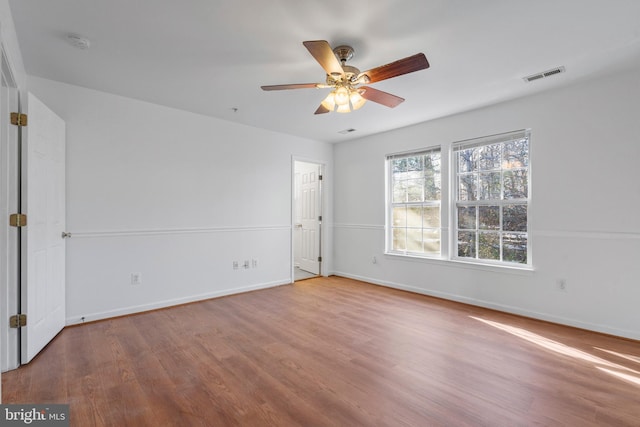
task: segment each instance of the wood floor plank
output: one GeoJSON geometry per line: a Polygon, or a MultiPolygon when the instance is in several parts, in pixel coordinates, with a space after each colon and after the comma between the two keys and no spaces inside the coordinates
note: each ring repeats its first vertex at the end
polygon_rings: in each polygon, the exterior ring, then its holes
{"type": "Polygon", "coordinates": [[[552,324],[337,277],[316,278],[289,285],[67,328],[28,365],[2,375],[3,403],[70,403],[72,426],[441,426],[640,426],[640,343],[633,341],[552,324]]]}

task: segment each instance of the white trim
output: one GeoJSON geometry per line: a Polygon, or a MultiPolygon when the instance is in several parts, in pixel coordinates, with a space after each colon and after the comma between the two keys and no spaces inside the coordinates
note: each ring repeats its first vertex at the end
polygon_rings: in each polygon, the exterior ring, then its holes
{"type": "Polygon", "coordinates": [[[146,304],[93,313],[87,313],[66,318],[66,325],[69,326],[93,321],[106,319],[153,310],[175,306],[188,303],[200,301],[257,290],[270,288],[289,284],[292,282],[289,278],[280,280],[237,288],[229,289],[167,300],[146,304]]]}
{"type": "Polygon", "coordinates": [[[555,238],[572,238],[589,239],[612,240],[636,240],[640,239],[640,232],[618,231],[603,231],[591,230],[587,231],[577,230],[567,231],[549,230],[531,231],[531,235],[536,238],[538,237],[555,238]]]}
{"type": "Polygon", "coordinates": [[[415,254],[405,254],[389,252],[384,252],[384,256],[398,261],[419,262],[423,262],[432,263],[451,268],[459,268],[480,271],[490,271],[500,273],[508,273],[521,275],[523,274],[527,275],[533,273],[534,269],[532,266],[516,264],[511,265],[499,264],[493,264],[467,261],[460,259],[448,259],[443,257],[431,256],[423,256],[415,254]]]}
{"type": "Polygon", "coordinates": [[[365,229],[380,230],[384,231],[385,229],[384,225],[361,224],[355,224],[339,223],[335,223],[332,225],[334,228],[355,229],[365,229]]]}
{"type": "Polygon", "coordinates": [[[635,340],[640,340],[640,332],[631,330],[614,328],[604,325],[591,323],[563,317],[556,316],[545,313],[523,309],[518,307],[493,303],[488,301],[460,296],[453,294],[443,292],[428,290],[409,285],[398,283],[378,280],[364,276],[354,275],[342,272],[334,272],[333,274],[339,276],[361,281],[377,285],[406,291],[471,305],[496,310],[498,311],[569,326],[635,340]]]}
{"type": "Polygon", "coordinates": [[[110,237],[148,236],[159,235],[192,234],[218,233],[256,231],[279,230],[290,230],[292,226],[286,225],[271,225],[269,226],[254,226],[240,227],[236,226],[222,227],[183,228],[179,229],[175,229],[169,228],[165,229],[117,230],[91,231],[70,231],[71,238],[87,238],[110,237]]]}
{"type": "Polygon", "coordinates": [[[532,129],[521,129],[497,134],[458,141],[451,143],[451,146],[453,153],[471,148],[507,142],[517,139],[523,139],[529,137],[532,129]]]}
{"type": "Polygon", "coordinates": [[[293,284],[295,276],[294,248],[295,206],[295,166],[296,162],[307,163],[318,165],[322,179],[319,184],[320,186],[320,216],[323,218],[319,225],[320,236],[319,243],[319,255],[321,259],[319,273],[322,276],[329,276],[328,266],[327,237],[327,232],[331,225],[328,220],[327,209],[328,204],[327,179],[327,165],[325,161],[310,158],[302,156],[291,155],[291,165],[290,200],[291,204],[290,209],[290,215],[291,223],[289,227],[290,233],[290,267],[291,275],[290,279],[293,284]]]}

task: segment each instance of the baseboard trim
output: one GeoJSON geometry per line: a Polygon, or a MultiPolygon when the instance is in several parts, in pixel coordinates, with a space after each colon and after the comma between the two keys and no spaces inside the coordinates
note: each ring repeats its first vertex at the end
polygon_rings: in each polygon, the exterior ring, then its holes
{"type": "Polygon", "coordinates": [[[561,317],[544,313],[527,310],[517,307],[495,303],[448,293],[424,289],[400,283],[385,281],[381,281],[374,278],[346,273],[346,272],[334,271],[333,275],[344,277],[377,285],[453,301],[503,312],[525,317],[600,333],[633,340],[640,341],[640,334],[636,331],[614,328],[604,325],[594,324],[573,319],[561,317]]]}
{"type": "Polygon", "coordinates": [[[66,326],[70,326],[134,314],[196,302],[226,296],[285,285],[291,283],[291,279],[283,279],[275,281],[242,287],[229,289],[184,297],[168,300],[161,301],[100,312],[77,315],[66,318],[66,326]]]}

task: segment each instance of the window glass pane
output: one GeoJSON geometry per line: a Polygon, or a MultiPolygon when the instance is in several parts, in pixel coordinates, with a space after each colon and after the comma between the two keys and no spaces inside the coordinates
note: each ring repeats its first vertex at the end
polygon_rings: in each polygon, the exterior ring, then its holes
{"type": "Polygon", "coordinates": [[[476,233],[469,231],[462,231],[458,233],[458,256],[461,257],[475,258],[476,251],[475,246],[476,233]]]}
{"type": "Polygon", "coordinates": [[[412,179],[407,181],[407,201],[412,202],[418,202],[423,201],[423,179],[412,179]]]}
{"type": "Polygon", "coordinates": [[[425,206],[423,209],[423,223],[424,227],[431,228],[440,228],[440,206],[425,206]]]}
{"type": "Polygon", "coordinates": [[[481,147],[477,149],[479,153],[479,160],[478,165],[480,170],[499,170],[501,166],[502,157],[501,148],[501,144],[494,144],[481,147]]]}
{"type": "Polygon", "coordinates": [[[392,223],[394,227],[406,227],[406,219],[407,215],[406,213],[406,209],[405,205],[400,207],[394,207],[392,213],[393,218],[392,219],[392,223]]]}
{"type": "Polygon", "coordinates": [[[457,152],[458,164],[458,172],[471,172],[477,170],[478,150],[477,148],[473,148],[464,150],[457,152]]]}
{"type": "Polygon", "coordinates": [[[393,159],[391,162],[392,171],[394,175],[400,172],[404,172],[407,171],[407,161],[406,157],[401,159],[393,159]]]}
{"type": "Polygon", "coordinates": [[[459,177],[459,188],[458,200],[463,201],[469,201],[476,200],[477,188],[478,182],[477,184],[478,177],[474,174],[464,174],[459,177]]]}
{"type": "Polygon", "coordinates": [[[436,254],[440,253],[440,229],[424,229],[423,232],[423,237],[424,251],[425,253],[436,254]]]}
{"type": "Polygon", "coordinates": [[[503,148],[503,169],[520,168],[529,166],[529,159],[528,138],[506,142],[503,148]]]}
{"type": "Polygon", "coordinates": [[[440,174],[435,175],[432,173],[428,173],[425,177],[424,183],[425,185],[424,192],[425,190],[425,200],[440,200],[441,198],[440,187],[441,189],[440,174]]]}
{"type": "Polygon", "coordinates": [[[412,228],[406,230],[407,243],[406,250],[412,252],[423,252],[422,237],[422,228],[412,228]]]}
{"type": "Polygon", "coordinates": [[[425,172],[429,172],[440,173],[440,167],[441,157],[440,153],[432,153],[425,156],[424,162],[424,168],[425,172]]]}
{"type": "Polygon", "coordinates": [[[407,215],[406,213],[407,221],[407,227],[412,227],[421,228],[422,226],[423,208],[420,206],[409,206],[407,209],[407,215]]]}
{"type": "Polygon", "coordinates": [[[476,207],[458,207],[458,229],[467,229],[476,230],[476,207]]]}
{"type": "Polygon", "coordinates": [[[513,233],[505,233],[503,236],[503,260],[506,261],[527,264],[527,238],[525,234],[513,233]]]}
{"type": "Polygon", "coordinates": [[[393,228],[392,231],[392,250],[398,250],[402,251],[406,250],[406,228],[393,228]]]}
{"type": "Polygon", "coordinates": [[[406,189],[407,184],[405,180],[400,180],[393,183],[393,203],[397,203],[406,202],[407,198],[407,187],[406,189]]]}
{"type": "Polygon", "coordinates": [[[527,170],[519,169],[514,170],[509,170],[504,172],[504,199],[526,199],[528,196],[528,175],[527,170]]]}
{"type": "Polygon", "coordinates": [[[527,205],[506,205],[503,209],[503,231],[518,231],[527,232],[527,205]]]}
{"type": "Polygon", "coordinates": [[[387,197],[389,241],[389,250],[400,252],[410,252],[416,254],[439,254],[441,241],[440,230],[441,223],[439,201],[441,197],[441,155],[439,149],[434,149],[418,153],[411,153],[404,156],[389,156],[387,160],[390,190],[387,197]],[[425,239],[429,239],[425,248],[425,239]]]}
{"type": "Polygon", "coordinates": [[[500,200],[501,196],[501,191],[500,172],[493,172],[489,173],[479,173],[479,200],[500,200]]]}
{"type": "Polygon", "coordinates": [[[484,230],[500,230],[500,211],[499,206],[479,206],[478,211],[479,229],[484,230]]]}
{"type": "Polygon", "coordinates": [[[478,249],[478,258],[482,259],[499,260],[500,258],[500,237],[499,233],[491,232],[479,232],[478,249]]]}
{"type": "Polygon", "coordinates": [[[417,171],[421,172],[423,169],[423,156],[414,156],[406,158],[407,162],[407,170],[410,171],[417,171]]]}

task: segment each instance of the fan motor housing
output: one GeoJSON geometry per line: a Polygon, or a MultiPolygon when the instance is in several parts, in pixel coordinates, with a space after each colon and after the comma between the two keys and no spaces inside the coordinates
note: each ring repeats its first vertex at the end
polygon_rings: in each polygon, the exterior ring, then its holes
{"type": "Polygon", "coordinates": [[[337,58],[343,63],[352,59],[355,53],[355,51],[351,46],[345,45],[341,45],[333,49],[333,51],[337,58]]]}
{"type": "Polygon", "coordinates": [[[327,75],[327,84],[334,85],[342,83],[345,84],[355,84],[356,80],[360,73],[359,69],[353,66],[347,65],[345,63],[353,58],[355,51],[351,46],[345,45],[340,45],[333,49],[333,51],[337,58],[341,63],[344,72],[344,76],[339,76],[327,75]]]}

